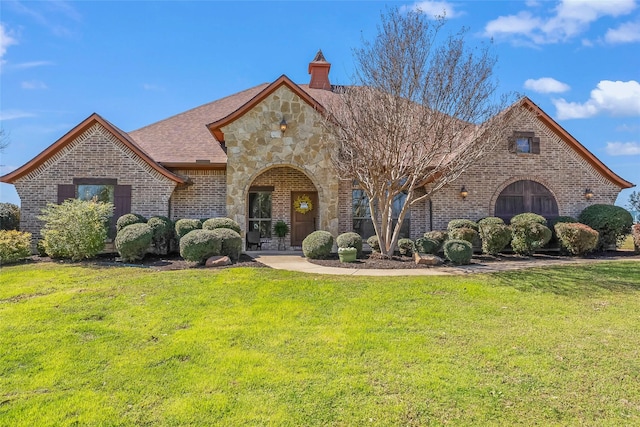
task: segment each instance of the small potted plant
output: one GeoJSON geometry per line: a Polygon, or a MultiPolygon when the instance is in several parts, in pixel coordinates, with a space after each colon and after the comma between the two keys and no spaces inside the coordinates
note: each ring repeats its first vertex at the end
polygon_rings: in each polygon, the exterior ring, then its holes
{"type": "Polygon", "coordinates": [[[340,261],[340,262],[347,263],[355,262],[356,261],[357,253],[357,248],[352,247],[348,247],[346,248],[338,248],[338,254],[340,261]]]}
{"type": "Polygon", "coordinates": [[[284,240],[286,236],[289,232],[289,227],[286,222],[282,220],[278,220],[275,224],[273,228],[274,233],[279,238],[278,245],[278,250],[284,250],[285,248],[284,240]]]}

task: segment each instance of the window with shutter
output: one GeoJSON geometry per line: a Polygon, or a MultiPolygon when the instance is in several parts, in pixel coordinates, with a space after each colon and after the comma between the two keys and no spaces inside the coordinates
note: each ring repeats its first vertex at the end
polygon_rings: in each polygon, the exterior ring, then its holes
{"type": "Polygon", "coordinates": [[[514,132],[512,136],[508,138],[509,152],[520,154],[540,154],[540,138],[535,136],[534,132],[514,132]]]}

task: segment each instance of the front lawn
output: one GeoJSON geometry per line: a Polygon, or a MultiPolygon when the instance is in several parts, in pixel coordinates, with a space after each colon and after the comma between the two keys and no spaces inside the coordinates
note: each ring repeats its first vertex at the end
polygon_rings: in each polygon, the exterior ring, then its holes
{"type": "Polygon", "coordinates": [[[1,268],[0,272],[0,425],[22,426],[71,425],[343,425],[640,425],[640,262],[626,261],[459,277],[367,277],[317,276],[254,268],[157,272],[142,268],[87,268],[80,265],[37,264],[1,268]]]}

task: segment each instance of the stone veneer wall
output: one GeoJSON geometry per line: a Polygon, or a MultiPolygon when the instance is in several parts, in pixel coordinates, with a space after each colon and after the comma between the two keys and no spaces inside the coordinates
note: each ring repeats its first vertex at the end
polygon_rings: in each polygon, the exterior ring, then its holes
{"type": "Polygon", "coordinates": [[[512,131],[533,131],[540,140],[540,154],[518,154],[509,152],[507,140],[495,151],[473,166],[454,183],[442,189],[432,197],[433,207],[433,226],[434,230],[445,229],[450,220],[460,218],[475,220],[494,215],[496,201],[501,191],[510,184],[519,180],[533,180],[542,184],[555,196],[559,210],[559,214],[577,217],[582,210],[591,204],[614,204],[620,188],[605,178],[554,133],[532,114],[512,126],[512,131]],[[463,184],[470,193],[466,199],[462,200],[459,193],[463,184]],[[584,197],[584,192],[588,187],[593,191],[594,197],[588,202],[584,197]]]}
{"type": "Polygon", "coordinates": [[[304,173],[310,180],[318,192],[319,204],[318,229],[331,232],[334,236],[338,234],[339,226],[338,212],[339,196],[339,181],[331,164],[330,150],[321,137],[324,133],[322,118],[319,113],[285,86],[281,86],[257,105],[241,117],[223,128],[227,150],[227,214],[244,228],[247,226],[247,197],[249,188],[263,172],[277,166],[290,166],[304,173]],[[278,127],[284,115],[288,125],[286,133],[282,135],[278,127]]]}
{"type": "MultiPolygon", "coordinates": [[[[291,209],[292,205],[291,194],[292,191],[309,192],[313,192],[317,191],[312,181],[302,172],[291,167],[274,167],[263,172],[255,179],[251,186],[273,186],[274,190],[272,193],[272,225],[279,220],[284,220],[288,225],[291,230],[291,209]]],[[[263,243],[263,249],[278,249],[278,238],[274,235],[270,241],[263,243]]],[[[319,223],[321,205],[313,208],[316,216],[316,223],[319,223]]],[[[286,248],[290,248],[291,244],[290,234],[285,237],[285,244],[286,248]]],[[[246,222],[243,227],[247,226],[246,222]]],[[[245,204],[249,203],[245,200],[245,204]]]]}
{"type": "Polygon", "coordinates": [[[218,217],[223,217],[227,216],[226,209],[226,182],[227,178],[224,170],[208,170],[204,169],[200,170],[175,170],[173,172],[181,176],[188,177],[191,182],[189,185],[178,185],[175,189],[171,198],[171,219],[174,220],[185,218],[194,218],[198,219],[218,217]]]}
{"type": "Polygon", "coordinates": [[[21,199],[21,230],[32,233],[34,243],[40,236],[40,230],[44,224],[37,218],[47,203],[57,203],[57,184],[73,184],[73,178],[94,178],[117,179],[118,185],[132,185],[131,211],[148,217],[155,215],[168,215],[168,201],[176,183],[157,172],[102,126],[96,123],[36,169],[27,175],[17,180],[14,185],[21,199]]]}

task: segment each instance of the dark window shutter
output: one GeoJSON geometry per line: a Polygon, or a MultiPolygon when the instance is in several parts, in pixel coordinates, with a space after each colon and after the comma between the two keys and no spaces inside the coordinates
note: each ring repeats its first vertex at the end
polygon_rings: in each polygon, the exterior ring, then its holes
{"type": "Polygon", "coordinates": [[[115,229],[116,223],[118,218],[123,215],[131,212],[131,196],[132,192],[131,185],[116,185],[114,188],[114,214],[111,221],[110,232],[110,237],[115,237],[115,229]]]}
{"type": "Polygon", "coordinates": [[[58,184],[57,203],[60,204],[68,199],[72,199],[76,198],[76,186],[72,184],[58,184]]]}
{"type": "Polygon", "coordinates": [[[517,151],[517,148],[516,137],[514,136],[508,138],[508,148],[509,152],[514,153],[518,152],[517,151]]]}
{"type": "Polygon", "coordinates": [[[534,154],[540,154],[540,138],[536,137],[532,137],[530,141],[531,141],[531,153],[534,154]]]}

